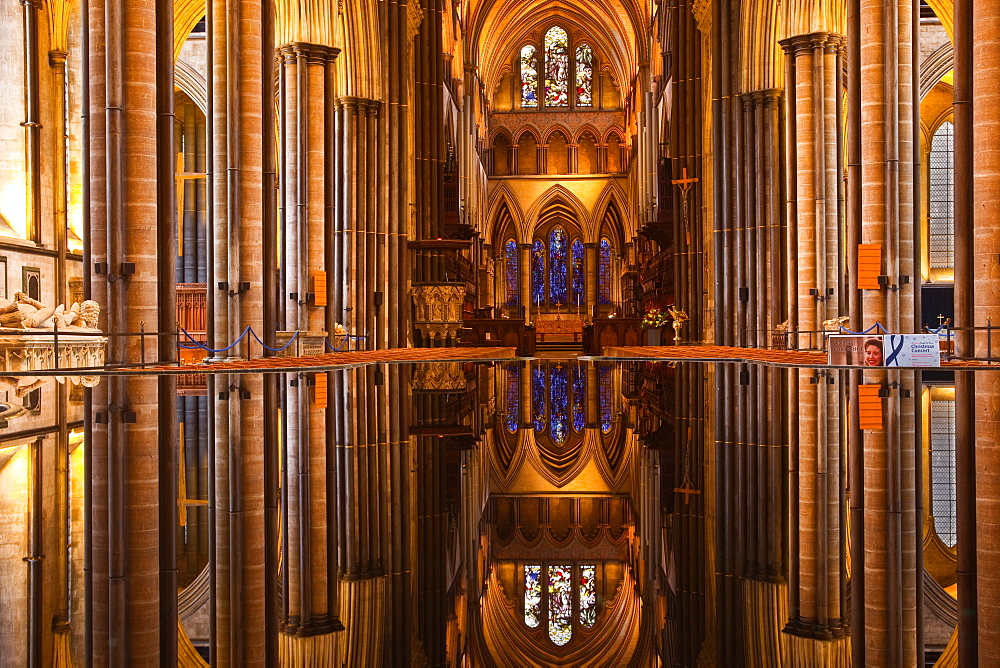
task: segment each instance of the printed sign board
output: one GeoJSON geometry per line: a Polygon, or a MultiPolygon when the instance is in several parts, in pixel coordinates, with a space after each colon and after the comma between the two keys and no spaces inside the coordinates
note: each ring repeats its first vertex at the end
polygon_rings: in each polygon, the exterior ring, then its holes
{"type": "Polygon", "coordinates": [[[830,335],[828,347],[829,365],[837,366],[922,367],[940,367],[939,337],[934,334],[907,334],[887,335],[830,335]]]}

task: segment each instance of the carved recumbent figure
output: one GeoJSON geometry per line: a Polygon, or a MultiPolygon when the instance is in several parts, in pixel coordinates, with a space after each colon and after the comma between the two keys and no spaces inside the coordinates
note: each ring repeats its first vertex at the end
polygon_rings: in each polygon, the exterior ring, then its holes
{"type": "Polygon", "coordinates": [[[62,305],[55,307],[47,306],[21,292],[16,292],[13,301],[0,298],[0,328],[21,329],[52,329],[86,331],[96,331],[100,310],[99,304],[92,300],[87,300],[82,303],[74,303],[68,310],[62,305]]]}

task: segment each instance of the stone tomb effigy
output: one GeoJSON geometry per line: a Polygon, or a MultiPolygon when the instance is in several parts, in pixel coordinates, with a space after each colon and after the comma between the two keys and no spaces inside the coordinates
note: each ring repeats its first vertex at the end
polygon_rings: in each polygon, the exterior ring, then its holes
{"type": "Polygon", "coordinates": [[[107,339],[96,326],[100,311],[98,304],[89,300],[66,309],[62,306],[48,307],[18,291],[13,301],[0,298],[0,373],[16,374],[39,370],[88,368],[104,366],[107,339]]]}

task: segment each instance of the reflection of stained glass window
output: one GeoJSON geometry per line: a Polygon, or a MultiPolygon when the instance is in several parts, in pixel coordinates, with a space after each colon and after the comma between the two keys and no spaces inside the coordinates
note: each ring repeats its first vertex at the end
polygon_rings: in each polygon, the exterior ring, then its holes
{"type": "Polygon", "coordinates": [[[545,415],[545,371],[540,365],[536,365],[532,371],[532,396],[534,420],[533,421],[535,430],[539,432],[543,432],[546,426],[545,415]]]}
{"type": "Polygon", "coordinates": [[[563,305],[567,303],[567,243],[566,234],[562,227],[556,226],[550,234],[549,245],[550,267],[550,283],[549,287],[550,303],[563,305]]]}
{"type": "Polygon", "coordinates": [[[572,566],[548,566],[548,601],[549,623],[548,635],[554,644],[562,646],[569,642],[572,636],[572,566]]]}
{"type": "Polygon", "coordinates": [[[612,367],[609,365],[600,365],[598,368],[599,396],[601,427],[602,432],[606,434],[611,431],[613,424],[612,387],[612,367]]]}
{"type": "Polygon", "coordinates": [[[565,443],[569,430],[569,405],[568,382],[568,371],[566,367],[560,365],[551,369],[550,376],[550,390],[551,394],[550,413],[550,431],[553,441],[559,444],[565,443]]]}
{"type": "Polygon", "coordinates": [[[519,303],[519,280],[518,253],[517,244],[514,239],[509,239],[505,245],[505,274],[506,296],[505,302],[507,306],[517,306],[519,303]]]}
{"type": "Polygon", "coordinates": [[[591,106],[593,101],[593,84],[592,80],[593,74],[593,52],[589,45],[584,44],[576,48],[576,74],[577,104],[580,106],[591,106]]]}
{"type": "Polygon", "coordinates": [[[519,381],[519,369],[517,365],[511,364],[506,366],[506,408],[505,425],[507,430],[511,433],[515,433],[518,429],[520,421],[520,409],[519,402],[520,398],[519,381]]]}
{"type": "Polygon", "coordinates": [[[584,430],[586,421],[585,409],[586,397],[586,373],[584,367],[579,364],[573,365],[572,380],[572,393],[573,397],[572,410],[572,419],[573,429],[577,432],[581,432],[584,430]]]}
{"type": "Polygon", "coordinates": [[[525,624],[532,628],[538,627],[540,623],[541,605],[541,565],[526,565],[524,568],[524,585],[525,589],[524,598],[524,614],[525,624]]]}
{"type": "Polygon", "coordinates": [[[611,243],[609,239],[605,237],[600,240],[598,269],[599,279],[599,303],[604,304],[611,304],[611,243]]]}
{"type": "Polygon", "coordinates": [[[569,106],[569,67],[568,34],[562,27],[554,26],[545,34],[545,105],[550,106],[569,106]]]}
{"type": "Polygon", "coordinates": [[[571,249],[572,289],[571,303],[575,305],[581,305],[585,298],[584,261],[584,243],[578,238],[572,242],[571,249]]]}
{"type": "Polygon", "coordinates": [[[526,45],[521,50],[520,57],[522,100],[522,107],[534,108],[538,106],[537,92],[538,84],[537,49],[531,45],[526,45]]]}
{"type": "Polygon", "coordinates": [[[544,243],[540,240],[536,239],[533,244],[532,253],[532,302],[537,306],[541,305],[544,301],[545,297],[545,248],[544,243]]]}
{"type": "Polygon", "coordinates": [[[595,565],[581,565],[580,570],[579,599],[580,623],[586,628],[592,627],[596,621],[597,614],[596,587],[596,569],[595,565]]]}

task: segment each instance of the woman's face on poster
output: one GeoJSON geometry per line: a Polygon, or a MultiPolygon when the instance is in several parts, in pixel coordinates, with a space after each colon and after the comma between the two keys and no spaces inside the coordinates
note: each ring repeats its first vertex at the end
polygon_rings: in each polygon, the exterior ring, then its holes
{"type": "Polygon", "coordinates": [[[883,362],[882,347],[875,343],[868,343],[865,347],[865,366],[882,366],[883,362]]]}

